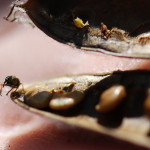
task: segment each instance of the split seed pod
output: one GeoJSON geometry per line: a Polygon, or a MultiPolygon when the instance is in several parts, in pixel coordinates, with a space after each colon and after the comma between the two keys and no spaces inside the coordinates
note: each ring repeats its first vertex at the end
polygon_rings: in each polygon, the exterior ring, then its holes
{"type": "MultiPolygon", "coordinates": [[[[48,108],[45,110],[32,106],[32,107],[26,103],[26,95],[29,100],[33,98],[25,94],[23,100],[21,98],[11,99],[16,103],[24,108],[41,116],[55,119],[70,125],[73,125],[83,129],[84,130],[95,132],[101,135],[109,136],[114,139],[117,139],[117,141],[122,141],[121,143],[129,144],[128,148],[135,149],[137,148],[142,149],[150,149],[150,138],[148,135],[150,129],[149,122],[148,118],[146,117],[144,107],[145,99],[147,95],[147,91],[150,86],[150,82],[149,78],[150,74],[150,71],[126,71],[122,72],[116,72],[107,74],[93,75],[82,75],[70,76],[55,78],[27,85],[25,85],[25,93],[31,92],[31,88],[35,88],[41,85],[45,86],[48,91],[52,91],[63,95],[63,100],[65,100],[67,108],[61,109],[65,107],[57,107],[57,109],[48,108]],[[116,110],[116,103],[111,112],[100,112],[95,110],[95,106],[99,103],[99,97],[101,97],[106,90],[111,88],[115,85],[121,85],[121,87],[125,88],[127,92],[123,92],[126,96],[123,101],[123,105],[118,105],[116,110]],[[74,95],[71,97],[77,97],[72,93],[76,93],[76,91],[80,91],[77,93],[84,93],[83,101],[80,99],[79,103],[74,105],[70,107],[70,103],[67,104],[67,100],[70,95],[74,95]],[[117,122],[116,118],[121,119],[118,125],[114,127],[110,124],[109,129],[105,126],[105,121],[111,119],[111,122],[117,122]],[[115,127],[115,130],[110,129],[115,127]],[[114,117],[108,117],[108,115],[112,116],[114,117]]],[[[37,91],[36,90],[36,94],[41,93],[40,98],[45,98],[44,94],[37,91]]],[[[55,100],[56,97],[53,94],[50,101],[55,100]]],[[[111,102],[109,107],[109,102],[106,107],[111,108],[112,104],[111,102]]],[[[37,101],[39,98],[37,96],[37,101]]],[[[33,99],[36,100],[36,98],[33,99]]]]}
{"type": "MultiPolygon", "coordinates": [[[[24,10],[31,19],[35,25],[45,32],[49,36],[60,42],[86,50],[91,51],[101,52],[114,55],[127,57],[131,57],[150,58],[150,32],[149,34],[150,26],[150,16],[149,18],[150,10],[150,1],[148,0],[136,1],[138,0],[122,0],[120,3],[120,0],[88,0],[88,2],[84,0],[60,0],[28,0],[20,4],[16,4],[15,8],[20,8],[24,10]],[[88,21],[86,24],[82,23],[88,21]],[[75,19],[78,18],[78,20],[75,19]]],[[[6,20],[10,16],[11,12],[6,18],[6,20]]]]}

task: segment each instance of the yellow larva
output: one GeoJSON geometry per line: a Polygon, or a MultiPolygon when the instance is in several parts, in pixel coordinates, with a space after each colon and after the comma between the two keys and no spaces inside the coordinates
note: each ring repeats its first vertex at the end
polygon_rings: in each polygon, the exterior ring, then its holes
{"type": "Polygon", "coordinates": [[[83,23],[83,20],[77,17],[78,18],[74,19],[74,25],[78,28],[84,28],[84,27],[89,25],[88,21],[85,23],[83,23]]]}

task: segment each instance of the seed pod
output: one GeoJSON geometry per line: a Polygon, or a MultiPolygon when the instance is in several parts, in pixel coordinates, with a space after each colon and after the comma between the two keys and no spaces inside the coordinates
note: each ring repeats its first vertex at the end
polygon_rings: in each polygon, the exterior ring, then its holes
{"type": "Polygon", "coordinates": [[[76,105],[82,101],[84,97],[84,93],[83,93],[79,91],[72,91],[74,92],[70,92],[65,94],[66,93],[60,94],[56,93],[54,94],[52,99],[49,104],[49,107],[54,110],[63,110],[68,109],[76,105]]]}
{"type": "MultiPolygon", "coordinates": [[[[22,2],[22,4],[16,4],[13,8],[24,10],[34,23],[38,27],[42,30],[48,35],[56,40],[70,45],[75,46],[84,50],[100,52],[119,56],[130,57],[150,58],[149,44],[150,34],[149,32],[150,28],[150,20],[149,16],[150,10],[150,1],[148,0],[136,1],[138,0],[122,0],[120,4],[120,0],[114,0],[116,1],[109,0],[105,1],[101,0],[88,0],[88,4],[86,0],[71,0],[73,1],[65,0],[27,0],[26,2],[22,2]],[[104,23],[106,30],[100,30],[103,28],[101,23],[104,23]],[[84,27],[88,25],[88,28],[84,28],[84,27]],[[85,21],[89,21],[84,24],[85,21]],[[137,36],[141,39],[135,37],[137,36]]],[[[12,14],[12,9],[7,17],[5,17],[8,21],[8,17],[12,14]]],[[[14,18],[11,20],[15,20],[14,18]]]]}
{"type": "Polygon", "coordinates": [[[114,109],[122,102],[126,95],[126,91],[124,86],[120,85],[115,85],[104,91],[100,97],[100,101],[98,105],[96,105],[96,110],[100,112],[108,112],[114,109]]]}
{"type": "Polygon", "coordinates": [[[46,108],[48,107],[50,99],[52,98],[53,93],[49,92],[46,88],[40,87],[35,87],[37,88],[32,88],[27,91],[24,96],[24,103],[32,107],[41,109],[46,108]]]}
{"type": "MultiPolygon", "coordinates": [[[[20,99],[13,99],[13,101],[24,108],[41,116],[47,117],[64,123],[72,126],[76,126],[82,130],[90,131],[95,134],[99,134],[103,138],[109,139],[112,143],[118,147],[118,143],[124,144],[125,146],[128,145],[125,149],[139,149],[146,150],[150,149],[150,137],[148,136],[149,130],[149,120],[145,117],[144,112],[143,106],[145,95],[145,89],[148,89],[150,82],[150,71],[125,71],[121,72],[116,72],[107,74],[93,75],[85,75],[67,76],[56,78],[51,79],[29,84],[30,85],[24,85],[25,92],[32,88],[36,88],[40,85],[44,85],[48,91],[55,90],[53,91],[60,95],[65,95],[65,93],[69,93],[75,91],[79,91],[84,93],[85,95],[82,101],[75,106],[69,109],[61,110],[61,111],[49,109],[48,108],[43,110],[31,107],[24,102],[20,99]],[[119,126],[112,127],[116,129],[112,130],[102,122],[109,118],[111,122],[117,122],[119,118],[114,115],[110,115],[114,117],[109,117],[105,114],[112,113],[116,110],[109,112],[100,113],[95,110],[95,106],[99,101],[99,95],[103,93],[108,87],[112,87],[115,85],[121,85],[125,86],[126,90],[126,97],[124,102],[123,100],[123,105],[118,105],[118,110],[122,110],[123,114],[121,122],[119,126]],[[103,116],[103,120],[99,120],[100,114],[104,114],[103,116]],[[139,92],[135,94],[134,91],[139,87],[143,88],[139,88],[139,92]],[[132,116],[133,112],[137,113],[136,114],[136,118],[132,116]],[[71,83],[75,83],[73,87],[71,83]],[[117,141],[116,145],[113,141],[117,141]],[[125,115],[128,111],[128,116],[125,115]],[[65,92],[62,92],[65,88],[65,92]],[[66,112],[69,115],[65,115],[66,112]],[[140,115],[138,114],[140,110],[140,115]],[[57,90],[60,89],[60,92],[57,90]],[[71,86],[71,88],[67,89],[71,86]],[[134,99],[134,101],[131,100],[134,99]]],[[[107,149],[108,142],[105,145],[101,139],[97,142],[100,142],[107,149]]],[[[120,115],[121,111],[118,111],[118,115],[120,115]]]]}

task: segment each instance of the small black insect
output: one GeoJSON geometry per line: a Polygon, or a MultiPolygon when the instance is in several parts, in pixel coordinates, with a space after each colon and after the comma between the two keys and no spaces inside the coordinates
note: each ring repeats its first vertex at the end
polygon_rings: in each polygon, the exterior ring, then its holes
{"type": "Polygon", "coordinates": [[[1,83],[1,88],[0,95],[2,92],[2,88],[4,88],[4,86],[8,86],[12,88],[7,92],[6,96],[7,95],[14,89],[16,90],[14,91],[15,93],[21,84],[24,91],[24,89],[23,84],[21,83],[20,82],[19,78],[15,77],[17,76],[7,76],[5,79],[4,83],[2,85],[1,83]]]}

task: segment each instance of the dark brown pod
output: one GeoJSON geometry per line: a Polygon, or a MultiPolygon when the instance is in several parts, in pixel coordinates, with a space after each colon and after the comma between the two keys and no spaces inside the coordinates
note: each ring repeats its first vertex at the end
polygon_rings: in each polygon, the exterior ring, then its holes
{"type": "MultiPolygon", "coordinates": [[[[150,16],[149,18],[150,10],[150,0],[121,0],[123,1],[117,0],[113,1],[113,0],[75,0],[69,1],[71,0],[28,0],[20,4],[16,4],[15,8],[23,8],[27,14],[31,19],[37,27],[38,27],[48,35],[56,40],[66,44],[72,45],[85,50],[92,51],[101,52],[114,55],[127,57],[131,57],[150,58],[150,45],[149,47],[150,39],[150,32],[149,34],[150,26],[150,16]]],[[[6,20],[10,16],[11,12],[6,18],[6,20]]]]}

